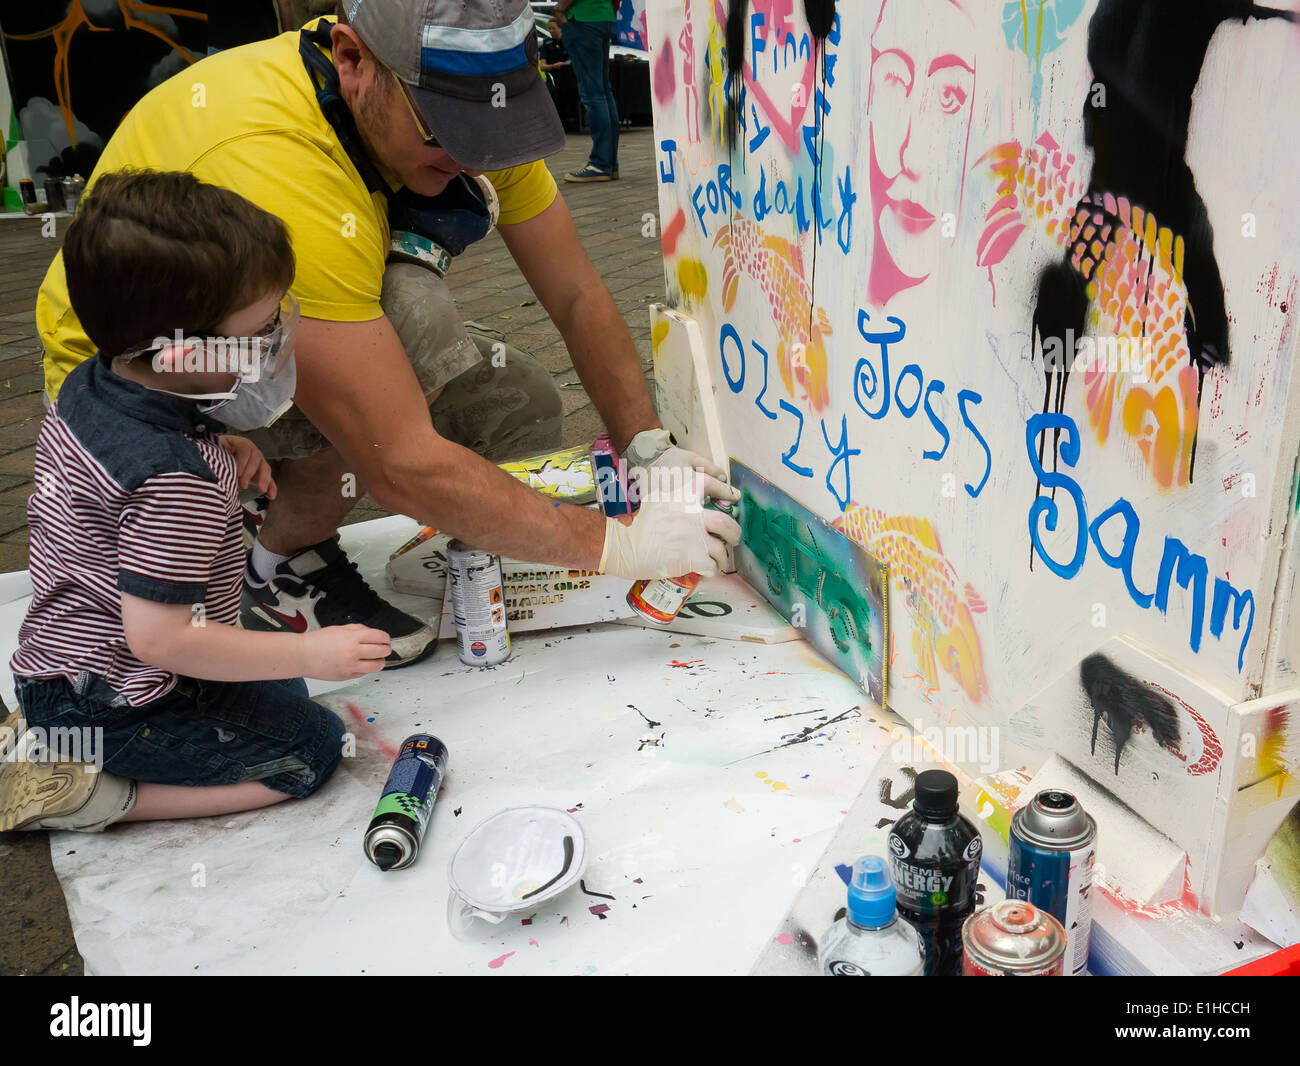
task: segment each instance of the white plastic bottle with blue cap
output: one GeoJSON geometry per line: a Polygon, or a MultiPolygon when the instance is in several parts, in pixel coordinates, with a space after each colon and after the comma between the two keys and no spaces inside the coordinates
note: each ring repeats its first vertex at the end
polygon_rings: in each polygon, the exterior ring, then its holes
{"type": "Polygon", "coordinates": [[[819,955],[823,976],[920,976],[923,971],[922,947],[916,929],[897,916],[895,891],[886,860],[877,856],[864,856],[854,864],[847,894],[847,913],[832,926],[822,939],[819,955]]]}

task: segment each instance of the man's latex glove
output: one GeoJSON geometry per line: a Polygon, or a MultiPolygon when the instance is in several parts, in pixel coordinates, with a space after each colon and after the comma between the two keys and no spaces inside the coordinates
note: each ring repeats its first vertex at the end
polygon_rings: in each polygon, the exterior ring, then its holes
{"type": "Polygon", "coordinates": [[[661,469],[678,468],[696,470],[720,480],[727,478],[727,472],[709,459],[705,457],[677,446],[668,430],[659,429],[639,432],[629,444],[624,454],[629,470],[644,480],[643,472],[651,468],[661,469]]]}
{"type": "Polygon", "coordinates": [[[693,572],[705,577],[713,577],[725,562],[725,548],[739,543],[740,527],[730,515],[700,507],[706,496],[726,501],[737,501],[740,493],[711,476],[695,472],[692,484],[693,494],[682,494],[686,498],[665,500],[657,497],[644,499],[632,522],[624,523],[615,518],[607,518],[605,542],[599,569],[604,573],[634,580],[663,577],[678,577],[693,572]]]}

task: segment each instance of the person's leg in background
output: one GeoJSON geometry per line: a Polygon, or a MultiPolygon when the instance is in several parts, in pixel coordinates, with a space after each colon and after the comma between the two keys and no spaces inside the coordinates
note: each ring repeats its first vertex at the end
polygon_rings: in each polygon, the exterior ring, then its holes
{"type": "Polygon", "coordinates": [[[604,33],[604,52],[603,73],[610,124],[610,157],[612,161],[612,175],[617,178],[619,174],[618,143],[621,130],[621,118],[613,91],[610,64],[610,49],[614,39],[613,26],[612,22],[604,33]]]}
{"type": "Polygon", "coordinates": [[[612,180],[616,166],[617,110],[612,108],[613,100],[609,83],[608,64],[609,41],[612,37],[612,23],[587,23],[570,19],[564,24],[562,32],[565,49],[569,56],[577,80],[580,98],[587,113],[593,144],[587,165],[580,170],[564,174],[566,180],[579,182],[612,180]]]}
{"type": "Polygon", "coordinates": [[[553,378],[533,356],[505,342],[502,335],[475,324],[467,324],[470,336],[483,356],[483,362],[450,381],[431,406],[432,421],[439,435],[498,463],[560,448],[563,422],[563,403],[553,378]]]}

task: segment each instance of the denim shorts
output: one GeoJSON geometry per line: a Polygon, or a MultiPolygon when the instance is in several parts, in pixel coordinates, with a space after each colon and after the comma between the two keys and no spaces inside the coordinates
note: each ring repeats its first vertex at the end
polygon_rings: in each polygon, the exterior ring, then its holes
{"type": "Polygon", "coordinates": [[[336,714],[309,699],[304,680],[221,682],[180,677],[172,691],[146,704],[134,707],[99,677],[84,671],[74,684],[63,678],[28,680],[15,676],[17,698],[29,728],[94,730],[83,744],[83,759],[100,761],[103,771],[140,782],[197,787],[259,781],[274,790],[296,798],[310,795],[330,776],[341,760],[344,726],[336,714]]]}

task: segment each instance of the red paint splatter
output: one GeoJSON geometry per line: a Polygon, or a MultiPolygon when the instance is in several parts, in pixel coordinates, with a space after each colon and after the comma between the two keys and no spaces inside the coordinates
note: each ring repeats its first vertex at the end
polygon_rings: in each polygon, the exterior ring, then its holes
{"type": "Polygon", "coordinates": [[[703,663],[703,659],[692,660],[688,661],[679,661],[675,659],[669,662],[670,667],[677,668],[689,668],[695,665],[703,663]]]}
{"type": "Polygon", "coordinates": [[[1135,900],[1125,895],[1111,882],[1103,878],[1098,882],[1103,893],[1122,909],[1137,917],[1148,919],[1164,919],[1187,913],[1197,913],[1200,909],[1198,897],[1192,892],[1190,884],[1190,874],[1185,861],[1183,893],[1178,900],[1143,907],[1135,900]]]}
{"type": "Polygon", "coordinates": [[[589,907],[589,911],[600,918],[601,920],[605,920],[606,914],[610,909],[609,904],[602,904],[589,907]]]}
{"type": "MultiPolygon", "coordinates": [[[[1149,682],[1150,685],[1164,693],[1179,704],[1195,722],[1201,734],[1202,752],[1198,760],[1187,768],[1188,776],[1202,776],[1211,772],[1218,766],[1223,754],[1222,746],[1213,727],[1183,699],[1157,683],[1149,682]]],[[[1161,745],[1184,762],[1188,762],[1188,757],[1175,747],[1168,745],[1161,745]]]]}
{"type": "Polygon", "coordinates": [[[489,961],[488,964],[489,968],[500,968],[509,957],[513,956],[516,952],[510,952],[489,961]]]}
{"type": "Polygon", "coordinates": [[[686,220],[684,209],[680,208],[664,228],[661,239],[662,243],[663,255],[667,257],[675,254],[678,241],[684,231],[686,220]]]}
{"type": "Polygon", "coordinates": [[[521,919],[521,925],[526,926],[531,925],[533,920],[530,918],[521,919]]]}
{"type": "Polygon", "coordinates": [[[386,742],[372,725],[366,721],[366,715],[354,703],[346,702],[344,706],[358,727],[367,737],[375,748],[390,759],[395,759],[398,753],[396,748],[386,742]]]}

